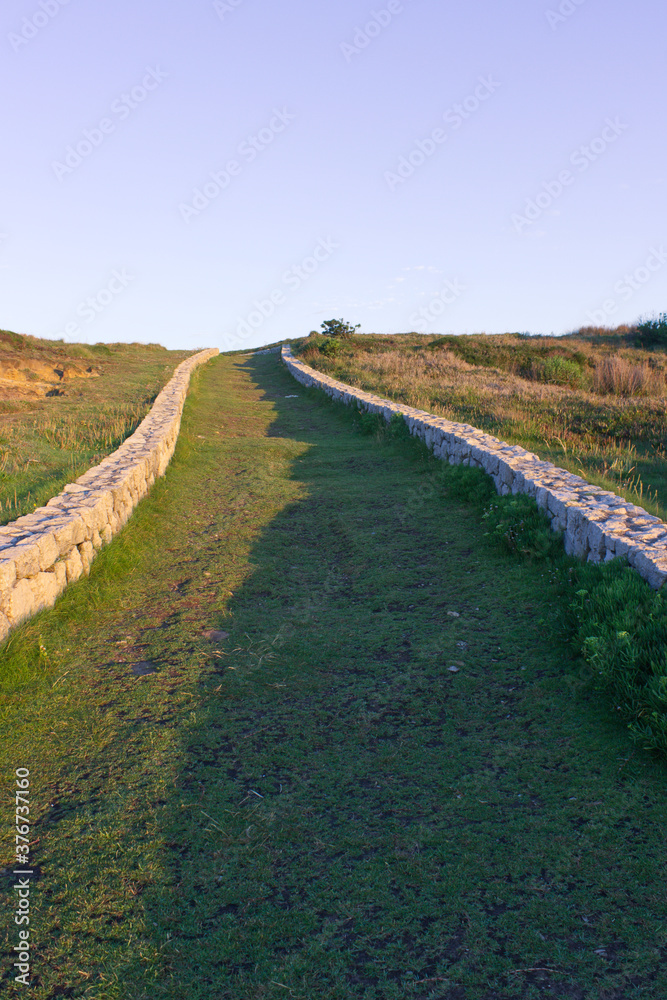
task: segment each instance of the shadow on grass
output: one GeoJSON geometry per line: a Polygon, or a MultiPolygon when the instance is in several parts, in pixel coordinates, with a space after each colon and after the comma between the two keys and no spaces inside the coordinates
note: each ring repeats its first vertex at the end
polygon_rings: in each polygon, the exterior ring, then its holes
{"type": "Polygon", "coordinates": [[[194,378],[174,464],[117,540],[97,561],[90,578],[68,592],[57,608],[18,631],[15,648],[25,651],[24,729],[10,719],[11,768],[31,757],[44,773],[35,860],[43,871],[34,900],[40,947],[34,998],[75,997],[246,1000],[291,996],[306,1000],[613,998],[667,994],[663,960],[665,767],[635,754],[562,640],[549,576],[489,549],[476,513],[447,500],[445,469],[416,445],[354,430],[354,415],[295,383],[274,356],[242,361],[221,358],[194,378]],[[158,661],[159,673],[135,678],[132,663],[158,661]],[[47,659],[67,645],[62,663],[40,663],[42,639],[47,659]],[[215,584],[217,604],[207,598],[207,573],[215,584]]]}
{"type": "Polygon", "coordinates": [[[656,911],[653,885],[660,885],[664,770],[647,760],[619,770],[618,758],[629,753],[623,731],[607,720],[586,673],[571,661],[553,620],[552,593],[540,571],[492,553],[471,513],[446,501],[440,467],[413,443],[392,443],[353,431],[354,416],[295,383],[273,360],[253,359],[242,365],[277,411],[265,437],[276,444],[298,441],[307,446],[289,464],[302,498],[286,504],[255,539],[247,562],[253,568],[218,624],[231,632],[222,657],[210,663],[203,705],[184,745],[179,792],[162,813],[161,828],[172,850],[170,887],[145,893],[146,912],[169,971],[158,990],[169,997],[205,998],[436,998],[448,999],[625,997],[665,981],[660,961],[634,917],[656,911]]]}

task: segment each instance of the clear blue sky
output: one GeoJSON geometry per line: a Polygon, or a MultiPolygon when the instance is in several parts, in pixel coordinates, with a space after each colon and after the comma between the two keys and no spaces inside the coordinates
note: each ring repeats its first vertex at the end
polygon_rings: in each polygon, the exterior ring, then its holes
{"type": "Polygon", "coordinates": [[[662,0],[515,0],[506,4],[484,0],[339,0],[332,4],[257,0],[117,0],[112,4],[56,0],[8,0],[0,15],[3,147],[0,216],[0,327],[41,336],[86,341],[154,341],[170,347],[251,347],[306,333],[328,318],[343,317],[368,332],[409,331],[562,333],[595,320],[613,325],[667,309],[667,139],[665,128],[667,8],[662,0]]]}

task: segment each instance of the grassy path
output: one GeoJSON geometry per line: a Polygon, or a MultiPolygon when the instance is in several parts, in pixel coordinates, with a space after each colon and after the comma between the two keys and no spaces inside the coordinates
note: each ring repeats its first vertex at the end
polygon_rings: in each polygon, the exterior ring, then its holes
{"type": "MultiPolygon", "coordinates": [[[[11,983],[13,876],[0,877],[7,921],[2,926],[4,991],[9,998],[89,997],[93,1000],[351,1000],[517,1000],[527,998],[632,1000],[667,996],[664,829],[667,818],[665,767],[633,749],[559,639],[549,581],[535,569],[490,552],[476,519],[432,490],[433,463],[410,444],[382,444],[353,430],[351,415],[296,384],[271,355],[249,360],[221,356],[194,377],[174,463],[121,535],[57,607],[18,630],[2,657],[2,801],[10,804],[16,767],[31,769],[36,872],[31,901],[35,954],[29,990],[11,983]]],[[[11,804],[5,805],[2,864],[10,865],[11,804]]]]}

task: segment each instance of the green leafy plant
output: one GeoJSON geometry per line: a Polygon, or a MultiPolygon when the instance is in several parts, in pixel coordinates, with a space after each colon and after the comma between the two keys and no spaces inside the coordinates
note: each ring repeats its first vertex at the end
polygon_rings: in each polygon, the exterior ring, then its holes
{"type": "Polygon", "coordinates": [[[319,344],[319,350],[321,354],[330,357],[334,357],[337,355],[339,348],[339,342],[334,339],[329,339],[319,344]]]}
{"type": "Polygon", "coordinates": [[[562,551],[562,537],[552,531],[550,521],[544,513],[539,510],[533,499],[525,495],[516,496],[497,497],[488,504],[483,516],[488,528],[488,536],[502,547],[529,560],[541,560],[559,557],[562,551]]]}
{"type": "Polygon", "coordinates": [[[612,696],[616,709],[624,714],[633,737],[647,749],[667,752],[667,608],[664,596],[653,591],[624,560],[614,560],[601,566],[577,564],[570,571],[570,585],[575,588],[576,599],[570,600],[570,616],[576,646],[595,672],[599,683],[612,696]]]}
{"type": "Polygon", "coordinates": [[[637,324],[637,329],[636,342],[639,347],[667,347],[667,313],[663,312],[656,317],[647,317],[637,324]]]}
{"type": "Polygon", "coordinates": [[[541,373],[543,381],[552,384],[567,386],[571,388],[580,388],[584,386],[585,382],[584,374],[581,365],[574,360],[564,358],[558,355],[547,358],[543,365],[541,373]]]}

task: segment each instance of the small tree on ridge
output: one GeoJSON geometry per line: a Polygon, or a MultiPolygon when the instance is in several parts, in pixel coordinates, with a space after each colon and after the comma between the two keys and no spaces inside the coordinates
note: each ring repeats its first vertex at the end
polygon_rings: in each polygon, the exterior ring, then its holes
{"type": "Polygon", "coordinates": [[[321,323],[322,331],[324,336],[347,338],[351,337],[360,327],[361,323],[353,326],[341,319],[338,320],[332,319],[321,323]]]}

